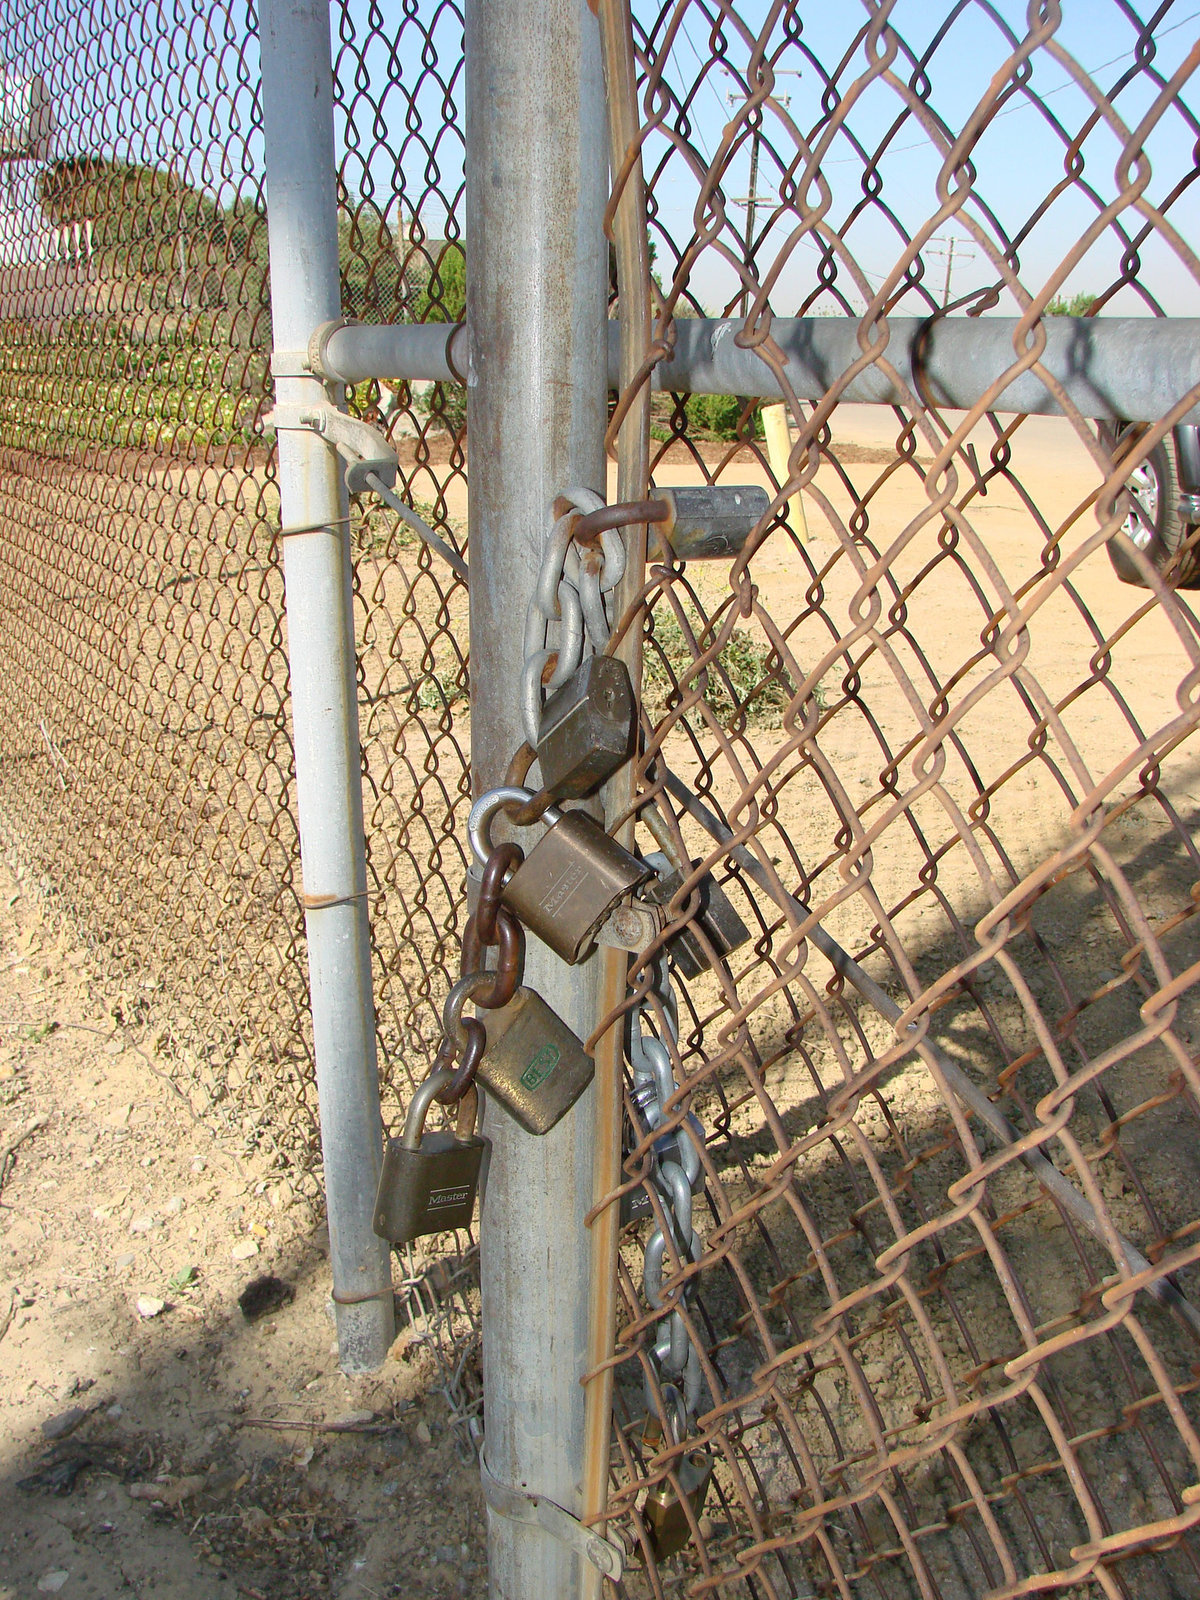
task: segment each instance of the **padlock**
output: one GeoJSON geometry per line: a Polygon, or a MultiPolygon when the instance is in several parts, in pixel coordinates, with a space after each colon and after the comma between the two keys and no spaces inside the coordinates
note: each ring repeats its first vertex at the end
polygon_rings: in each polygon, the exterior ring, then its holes
{"type": "Polygon", "coordinates": [[[623,1227],[635,1222],[640,1222],[653,1215],[653,1209],[646,1183],[642,1182],[638,1186],[623,1193],[619,1201],[619,1226],[623,1227]]]}
{"type": "Polygon", "coordinates": [[[666,503],[667,517],[650,525],[650,559],[701,560],[729,560],[737,557],[744,548],[751,533],[767,514],[771,497],[762,486],[721,484],[655,489],[655,496],[666,503]]]}
{"type": "MultiPolygon", "coordinates": [[[[652,868],[619,846],[593,818],[580,811],[565,812],[553,804],[543,814],[549,827],[504,885],[500,897],[530,931],[547,944],[562,960],[574,966],[594,949],[596,930],[615,903],[651,875],[652,868]]],[[[468,826],[473,851],[481,865],[491,856],[490,824],[494,812],[508,802],[526,803],[534,797],[528,789],[506,785],[483,796],[471,809],[468,826]]]]}
{"type": "Polygon", "coordinates": [[[507,1006],[482,1013],[488,1042],[478,1070],[478,1079],[526,1132],[540,1136],[554,1126],[575,1103],[594,1075],[594,1062],[572,1030],[534,990],[521,986],[507,1006]]]}
{"type": "MultiPolygon", "coordinates": [[[[695,1114],[689,1113],[686,1121],[695,1131],[691,1139],[682,1128],[675,1128],[661,1135],[654,1141],[652,1165],[646,1178],[636,1187],[622,1194],[619,1203],[619,1223],[622,1227],[634,1222],[639,1222],[653,1215],[653,1208],[647,1186],[664,1161],[675,1161],[684,1168],[693,1196],[704,1190],[705,1174],[697,1151],[704,1138],[702,1126],[695,1114]]],[[[629,1158],[630,1145],[623,1141],[622,1164],[629,1158]]]]}
{"type": "Polygon", "coordinates": [[[692,1527],[683,1503],[685,1499],[696,1520],[700,1518],[714,1470],[714,1459],[708,1451],[699,1448],[681,1457],[674,1469],[680,1490],[666,1477],[649,1490],[641,1514],[648,1530],[655,1560],[665,1560],[681,1551],[692,1538],[692,1527]]]}
{"type": "Polygon", "coordinates": [[[592,793],[630,757],[636,723],[635,703],[628,671],[623,661],[609,655],[592,655],[582,662],[561,687],[547,699],[541,717],[537,749],[543,787],[556,799],[579,798],[592,793]]]}
{"type": "Polygon", "coordinates": [[[376,1199],[373,1226],[376,1234],[398,1245],[427,1234],[470,1226],[484,1158],[490,1151],[490,1141],[474,1131],[478,1116],[478,1093],[471,1087],[460,1101],[456,1132],[424,1132],[424,1124],[433,1100],[454,1078],[453,1071],[440,1069],[430,1074],[418,1087],[410,1101],[401,1138],[388,1140],[376,1199]]]}
{"type": "MultiPolygon", "coordinates": [[[[711,963],[697,932],[700,927],[716,955],[723,958],[747,942],[751,933],[710,872],[704,875],[693,888],[700,898],[696,914],[667,939],[667,947],[680,973],[689,980],[710,968],[711,963]]],[[[643,898],[651,904],[665,907],[681,887],[683,880],[679,872],[671,869],[649,883],[643,892],[643,898]]]]}

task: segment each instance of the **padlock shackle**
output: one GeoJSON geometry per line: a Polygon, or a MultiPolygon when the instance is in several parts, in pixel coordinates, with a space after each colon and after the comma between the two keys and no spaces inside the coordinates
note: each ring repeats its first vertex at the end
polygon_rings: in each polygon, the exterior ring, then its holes
{"type": "MultiPolygon", "coordinates": [[[[500,808],[510,803],[526,804],[535,798],[533,791],[518,785],[503,785],[486,793],[472,806],[468,819],[468,833],[473,853],[480,867],[485,867],[492,852],[491,827],[493,817],[500,808]]],[[[552,826],[562,818],[561,808],[552,803],[543,814],[547,824],[552,826]]]]}
{"type": "Polygon", "coordinates": [[[439,1069],[434,1071],[417,1086],[408,1105],[400,1141],[404,1148],[414,1150],[419,1149],[425,1122],[430,1108],[438,1093],[452,1081],[454,1074],[450,1069],[439,1069]]]}

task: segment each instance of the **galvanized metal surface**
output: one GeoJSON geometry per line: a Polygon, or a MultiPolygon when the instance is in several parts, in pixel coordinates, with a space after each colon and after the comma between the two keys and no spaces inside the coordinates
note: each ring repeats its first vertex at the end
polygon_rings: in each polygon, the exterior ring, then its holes
{"type": "MultiPolygon", "coordinates": [[[[986,399],[990,411],[1006,414],[1062,415],[1064,397],[1081,416],[1102,420],[1140,420],[1159,416],[1200,387],[1200,318],[1056,317],[1045,322],[990,316],[945,316],[935,312],[929,318],[891,317],[872,330],[849,319],[776,317],[769,324],[774,357],[770,362],[743,340],[743,320],[687,318],[673,324],[671,348],[654,367],[652,387],[657,392],[754,396],[818,402],[836,386],[845,402],[896,405],[915,393],[932,406],[964,410],[986,399]],[[871,360],[863,365],[864,337],[871,360]]],[[[351,325],[331,334],[322,370],[345,381],[397,377],[445,381],[456,376],[447,358],[447,349],[466,354],[460,334],[447,338],[424,327],[351,325]]],[[[619,329],[611,324],[608,331],[608,383],[619,388],[619,329]]],[[[1193,403],[1180,419],[1200,422],[1200,406],[1193,403]]]]}
{"type": "MultiPolygon", "coordinates": [[[[370,1371],[382,1366],[394,1336],[390,1249],[372,1230],[382,1153],[361,785],[350,542],[340,456],[306,428],[279,429],[280,510],[283,528],[302,529],[283,540],[289,668],[310,990],[339,1359],[344,1371],[370,1371]]],[[[264,125],[270,208],[271,307],[276,349],[291,350],[339,304],[339,285],[328,15],[326,0],[265,0],[261,13],[264,125]]],[[[321,406],[327,398],[316,379],[281,375],[275,380],[280,406],[321,406]]]]}
{"type": "MultiPolygon", "coordinates": [[[[473,441],[470,487],[472,780],[477,794],[498,785],[525,733],[521,713],[525,613],[538,576],[555,498],[571,485],[603,488],[605,243],[602,230],[604,114],[597,23],[582,0],[471,0],[467,7],[467,230],[472,243],[467,320],[473,332],[467,425],[473,441]]],[[[592,1198],[593,1094],[588,1089],[563,1122],[539,1139],[489,1107],[485,1126],[494,1146],[481,1232],[486,1464],[494,1480],[577,1512],[583,1469],[583,1374],[587,1345],[587,1238],[583,1220],[592,1198]]],[[[581,1558],[539,1525],[489,1514],[489,1583],[496,1600],[554,1600],[578,1590],[581,1558]]],[[[583,1039],[598,1019],[595,965],[571,970],[531,937],[525,979],[583,1039]]]]}

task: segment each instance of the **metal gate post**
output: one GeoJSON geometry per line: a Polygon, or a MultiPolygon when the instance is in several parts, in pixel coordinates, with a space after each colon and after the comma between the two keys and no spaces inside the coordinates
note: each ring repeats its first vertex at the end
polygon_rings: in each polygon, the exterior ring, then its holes
{"type": "MultiPolygon", "coordinates": [[[[524,735],[518,710],[524,621],[556,495],[573,486],[605,490],[606,324],[607,245],[601,228],[607,192],[607,142],[598,27],[584,0],[466,0],[466,141],[469,364],[468,379],[472,765],[476,794],[498,784],[524,735]]],[[[487,1469],[502,1485],[547,1497],[578,1516],[581,1493],[589,1247],[583,1218],[592,1200],[593,1089],[557,1128],[541,1139],[527,1135],[492,1107],[486,1125],[494,1146],[481,1228],[487,1469]]],[[[567,1600],[580,1592],[578,1558],[541,1528],[489,1511],[490,1594],[504,1600],[567,1600]]],[[[585,1038],[597,1020],[597,959],[570,970],[530,939],[526,978],[585,1038]]]]}
{"type": "MultiPolygon", "coordinates": [[[[337,456],[309,428],[279,429],[279,466],[288,641],[310,986],[340,1364],[345,1371],[367,1371],[382,1365],[395,1332],[389,1249],[370,1226],[383,1150],[375,1048],[347,505],[337,456]]],[[[329,12],[327,0],[261,0],[260,20],[275,374],[278,405],[317,409],[331,397],[301,366],[312,330],[340,313],[329,12]]]]}

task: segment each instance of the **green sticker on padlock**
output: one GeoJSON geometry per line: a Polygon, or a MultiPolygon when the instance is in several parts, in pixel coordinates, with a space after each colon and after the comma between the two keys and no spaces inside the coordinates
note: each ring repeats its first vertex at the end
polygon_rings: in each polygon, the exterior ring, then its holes
{"type": "Polygon", "coordinates": [[[530,1091],[534,1090],[548,1078],[560,1061],[561,1053],[557,1046],[547,1043],[537,1052],[521,1075],[520,1082],[524,1088],[530,1091]]]}

